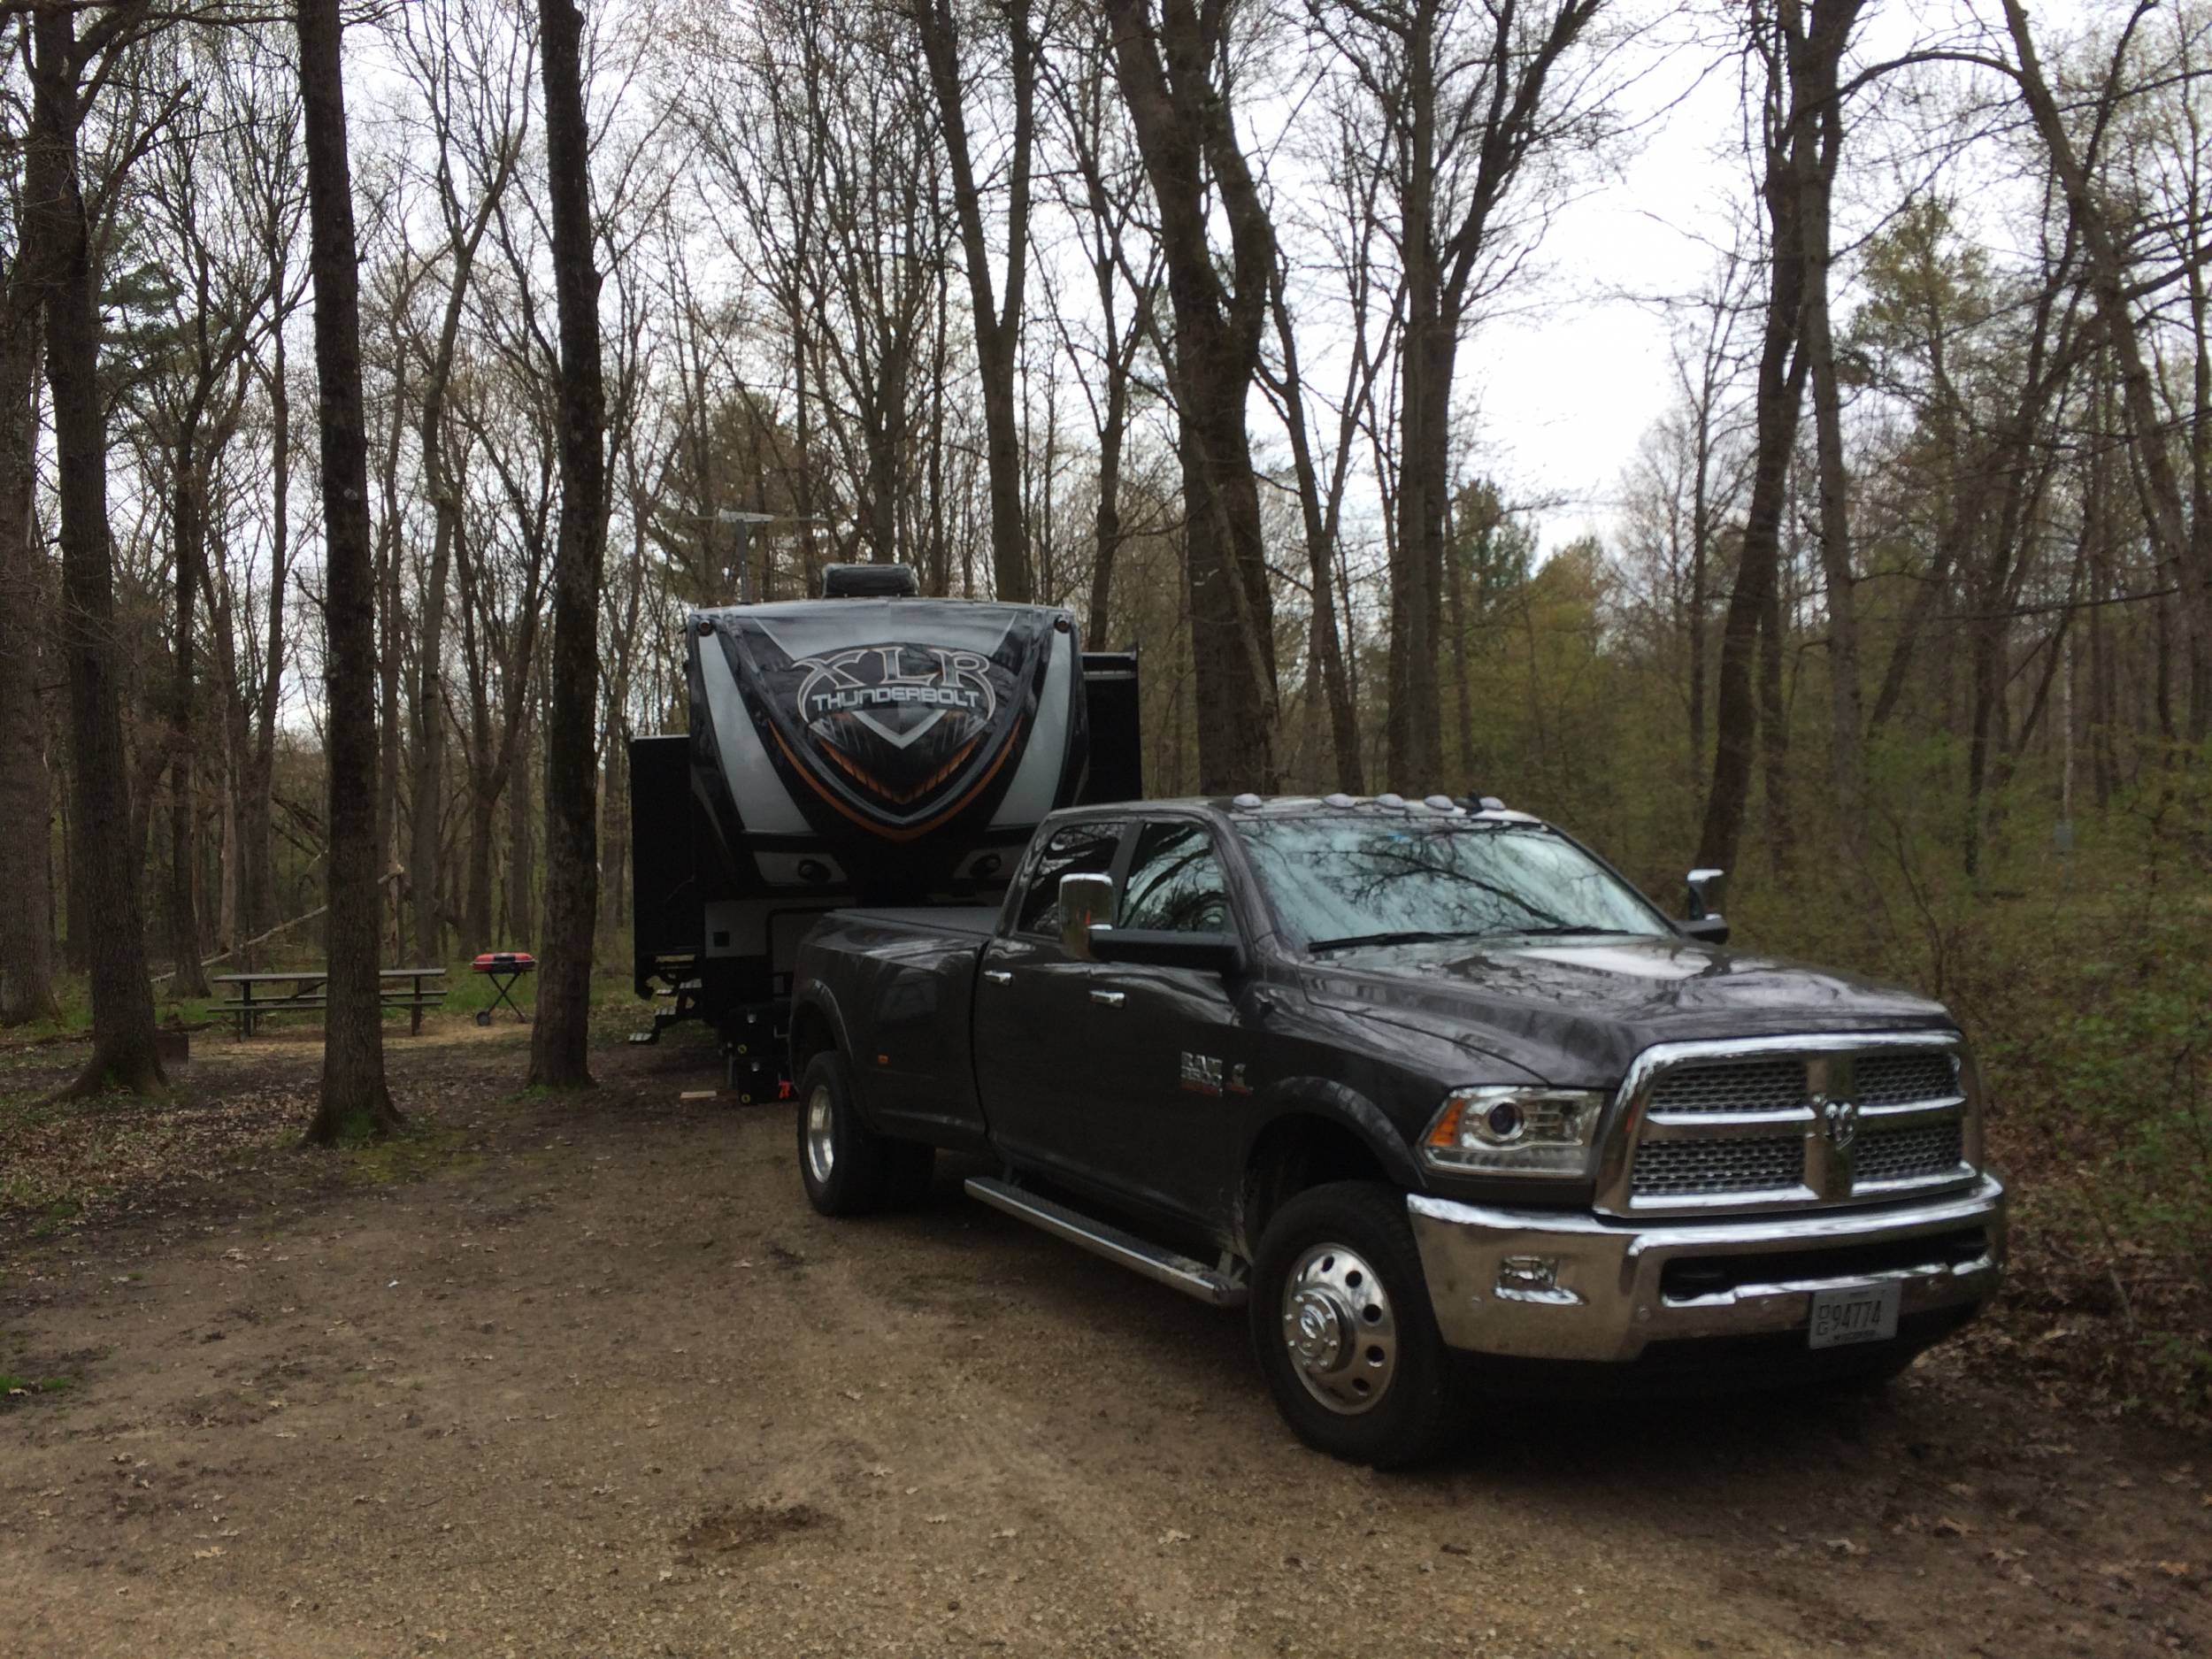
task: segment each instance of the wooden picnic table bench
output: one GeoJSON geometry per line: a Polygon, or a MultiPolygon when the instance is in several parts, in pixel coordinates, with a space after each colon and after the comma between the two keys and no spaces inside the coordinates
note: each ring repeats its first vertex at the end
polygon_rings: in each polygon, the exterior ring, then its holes
{"type": "MultiPolygon", "coordinates": [[[[213,975],[211,983],[226,987],[224,1012],[237,1017],[241,1038],[252,1037],[257,1021],[266,1014],[327,1008],[327,969],[213,975]]],[[[443,967],[402,967],[380,970],[381,1007],[407,1009],[411,1014],[411,1033],[419,1034],[424,1010],[441,1006],[446,995],[443,967]]]]}

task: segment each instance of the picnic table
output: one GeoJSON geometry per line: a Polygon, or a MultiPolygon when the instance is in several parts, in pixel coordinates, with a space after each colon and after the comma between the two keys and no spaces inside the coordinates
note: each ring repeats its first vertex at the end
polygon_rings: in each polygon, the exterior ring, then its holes
{"type": "MultiPolygon", "coordinates": [[[[257,1021],[268,1014],[327,1007],[327,969],[212,975],[211,983],[226,987],[223,1012],[237,1017],[241,1038],[252,1037],[257,1021]]],[[[380,969],[380,1004],[385,1008],[405,1008],[411,1011],[411,1033],[419,1034],[424,1010],[442,1005],[448,990],[442,982],[446,970],[441,966],[380,969]]]]}

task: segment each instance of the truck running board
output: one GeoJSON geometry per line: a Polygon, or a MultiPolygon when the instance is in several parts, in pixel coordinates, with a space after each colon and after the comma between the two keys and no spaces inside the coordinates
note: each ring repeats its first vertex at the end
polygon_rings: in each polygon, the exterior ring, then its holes
{"type": "Polygon", "coordinates": [[[964,1181],[965,1191],[975,1198],[1054,1235],[1207,1303],[1221,1307],[1240,1307],[1248,1300],[1248,1286],[1222,1272],[1002,1179],[973,1176],[964,1181]]]}

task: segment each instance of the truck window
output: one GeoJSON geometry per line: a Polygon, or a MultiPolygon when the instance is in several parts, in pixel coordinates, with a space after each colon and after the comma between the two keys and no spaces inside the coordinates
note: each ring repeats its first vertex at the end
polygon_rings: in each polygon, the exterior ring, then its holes
{"type": "Polygon", "coordinates": [[[1018,932],[1056,936],[1061,925],[1057,902],[1059,879],[1069,874],[1110,874],[1125,824],[1123,820],[1069,825],[1056,831],[1046,844],[1022,897],[1017,921],[1018,932]]]}
{"type": "Polygon", "coordinates": [[[1125,884],[1118,920],[1119,927],[1188,933],[1225,933],[1233,930],[1232,914],[1220,864],[1203,826],[1192,823],[1153,822],[1143,826],[1125,884]]]}
{"type": "Polygon", "coordinates": [[[1667,935],[1669,926],[1647,902],[1569,841],[1543,826],[1345,814],[1290,818],[1239,825],[1252,866],[1284,929],[1303,941],[1354,940],[1411,931],[1463,936],[1572,934],[1667,935]]]}

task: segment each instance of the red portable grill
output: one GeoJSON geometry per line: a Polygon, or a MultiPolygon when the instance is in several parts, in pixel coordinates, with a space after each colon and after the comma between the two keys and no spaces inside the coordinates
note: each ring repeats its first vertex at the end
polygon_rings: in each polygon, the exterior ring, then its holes
{"type": "Polygon", "coordinates": [[[528,1024],[528,1017],[511,998],[511,989],[520,978],[535,971],[535,957],[526,951],[500,951],[480,954],[472,962],[472,972],[488,976],[497,992],[494,1004],[475,1013],[476,1023],[480,1026],[490,1025],[496,1008],[503,1004],[513,1011],[518,1022],[528,1024]]]}

